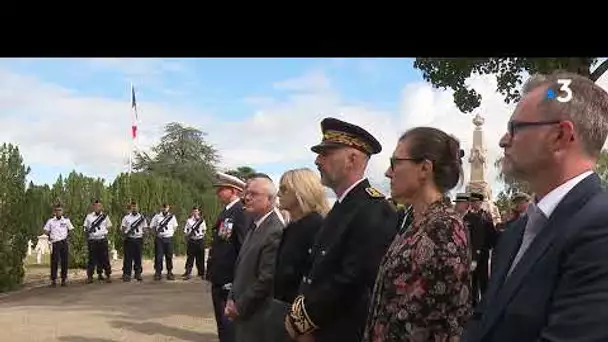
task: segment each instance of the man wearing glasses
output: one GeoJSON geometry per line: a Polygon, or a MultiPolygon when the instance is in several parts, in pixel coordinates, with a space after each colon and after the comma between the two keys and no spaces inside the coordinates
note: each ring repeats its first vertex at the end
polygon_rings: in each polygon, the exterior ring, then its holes
{"type": "Polygon", "coordinates": [[[508,131],[499,142],[504,151],[502,170],[506,175],[528,183],[536,198],[527,207],[525,217],[515,222],[503,234],[494,259],[493,270],[486,293],[475,311],[470,324],[462,339],[467,342],[608,341],[608,252],[608,196],[602,188],[599,176],[593,171],[608,134],[608,93],[590,80],[576,74],[557,73],[552,75],[532,77],[524,87],[523,96],[510,119],[508,131]],[[571,94],[569,102],[560,102],[553,94],[571,94]]]}

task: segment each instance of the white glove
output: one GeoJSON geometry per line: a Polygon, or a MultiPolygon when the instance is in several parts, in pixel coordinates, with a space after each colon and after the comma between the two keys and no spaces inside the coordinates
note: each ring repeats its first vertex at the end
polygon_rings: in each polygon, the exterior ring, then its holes
{"type": "Polygon", "coordinates": [[[222,288],[224,290],[230,291],[232,288],[232,283],[227,283],[223,285],[222,288]]]}
{"type": "Polygon", "coordinates": [[[470,269],[471,267],[471,272],[475,271],[476,267],[477,267],[477,263],[476,261],[472,261],[471,264],[470,269]]]}

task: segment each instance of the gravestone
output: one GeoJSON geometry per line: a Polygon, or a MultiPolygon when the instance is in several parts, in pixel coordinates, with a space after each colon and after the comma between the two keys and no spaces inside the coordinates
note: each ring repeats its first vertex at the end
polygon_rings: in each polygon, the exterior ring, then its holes
{"type": "Polygon", "coordinates": [[[45,234],[38,236],[38,240],[36,245],[34,249],[36,253],[36,261],[37,265],[42,263],[42,258],[43,256],[51,253],[52,246],[50,242],[49,241],[49,237],[45,234]]]}
{"type": "Polygon", "coordinates": [[[27,256],[31,256],[33,253],[33,243],[30,238],[30,240],[28,240],[27,245],[27,256]]]}

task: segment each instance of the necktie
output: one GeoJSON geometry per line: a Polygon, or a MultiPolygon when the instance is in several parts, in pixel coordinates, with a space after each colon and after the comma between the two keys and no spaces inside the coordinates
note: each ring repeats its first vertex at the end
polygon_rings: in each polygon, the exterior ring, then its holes
{"type": "Polygon", "coordinates": [[[523,238],[519,249],[512,263],[507,276],[509,276],[512,272],[527,250],[535,237],[543,227],[547,220],[547,218],[544,214],[538,207],[535,203],[530,203],[526,211],[527,219],[526,225],[524,231],[523,238]]]}

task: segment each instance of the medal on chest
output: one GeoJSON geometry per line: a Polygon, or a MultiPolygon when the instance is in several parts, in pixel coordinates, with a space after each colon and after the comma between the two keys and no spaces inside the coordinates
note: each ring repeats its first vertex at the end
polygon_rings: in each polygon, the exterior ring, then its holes
{"type": "Polygon", "coordinates": [[[231,218],[225,218],[220,224],[218,231],[218,235],[223,239],[229,239],[231,236],[233,228],[233,222],[231,218]]]}

